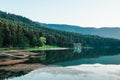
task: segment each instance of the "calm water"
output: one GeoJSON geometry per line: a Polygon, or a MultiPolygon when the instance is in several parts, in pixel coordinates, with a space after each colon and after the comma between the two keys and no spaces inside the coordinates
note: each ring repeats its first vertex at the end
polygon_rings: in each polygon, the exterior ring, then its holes
{"type": "Polygon", "coordinates": [[[0,80],[36,80],[68,80],[66,79],[73,80],[109,80],[120,80],[120,49],[82,49],[81,51],[67,50],[48,51],[36,51],[36,53],[39,53],[36,58],[32,59],[30,59],[28,63],[42,63],[48,66],[35,70],[29,73],[21,72],[15,73],[4,71],[0,71],[0,76],[2,76],[0,80]],[[9,74],[6,73],[12,74],[11,75],[4,78],[2,77],[9,74]]]}

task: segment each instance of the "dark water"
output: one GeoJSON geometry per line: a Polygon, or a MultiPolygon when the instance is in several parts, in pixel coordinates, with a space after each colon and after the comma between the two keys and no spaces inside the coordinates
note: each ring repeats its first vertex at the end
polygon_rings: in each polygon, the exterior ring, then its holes
{"type": "MultiPolygon", "coordinates": [[[[8,79],[9,80],[39,80],[39,78],[43,78],[40,80],[51,80],[49,79],[65,80],[70,78],[70,80],[79,80],[81,75],[75,76],[76,79],[75,79],[70,76],[77,73],[81,73],[77,71],[75,72],[74,72],[75,70],[72,71],[73,72],[68,72],[71,71],[65,68],[63,67],[75,66],[79,66],[84,64],[88,64],[93,65],[97,63],[105,65],[119,65],[120,63],[120,49],[81,49],[83,50],[76,52],[78,51],[70,50],[62,50],[46,51],[37,51],[35,52],[39,54],[34,58],[32,58],[26,63],[40,63],[44,64],[48,66],[50,65],[54,65],[57,66],[62,67],[62,69],[60,68],[54,67],[50,67],[44,68],[41,70],[36,70],[39,71],[36,75],[33,76],[35,77],[30,77],[30,74],[35,74],[33,73],[29,73],[21,72],[15,73],[8,71],[9,72],[3,71],[1,69],[0,74],[0,80],[8,79]],[[68,74],[65,77],[64,73],[68,74]],[[55,74],[59,76],[55,76],[52,74],[55,74]],[[47,76],[48,78],[44,77],[47,76]],[[20,76],[23,75],[25,76],[20,76]],[[7,77],[2,77],[5,76],[7,77]],[[56,72],[57,71],[59,72],[56,72]],[[69,73],[66,73],[67,72],[69,73]],[[62,77],[64,78],[61,78],[62,77]]],[[[90,79],[86,79],[84,80],[88,80],[90,79]]],[[[94,80],[96,80],[95,77],[94,80]]]]}
{"type": "Polygon", "coordinates": [[[36,53],[41,53],[37,56],[40,56],[30,61],[30,62],[34,61],[32,62],[38,62],[42,63],[46,65],[52,64],[62,66],[70,66],[84,64],[93,64],[97,63],[104,64],[120,64],[120,49],[82,49],[81,52],[74,52],[74,50],[65,50],[49,51],[36,51],[36,53]]]}

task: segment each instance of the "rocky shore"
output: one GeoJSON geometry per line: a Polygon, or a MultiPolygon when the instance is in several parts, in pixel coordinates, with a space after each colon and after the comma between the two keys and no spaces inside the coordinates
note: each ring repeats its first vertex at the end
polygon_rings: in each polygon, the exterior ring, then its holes
{"type": "Polygon", "coordinates": [[[23,50],[8,50],[10,51],[6,51],[0,52],[0,66],[5,66],[12,65],[20,63],[23,63],[27,61],[28,59],[29,61],[29,58],[34,56],[37,54],[35,53],[23,50]]]}

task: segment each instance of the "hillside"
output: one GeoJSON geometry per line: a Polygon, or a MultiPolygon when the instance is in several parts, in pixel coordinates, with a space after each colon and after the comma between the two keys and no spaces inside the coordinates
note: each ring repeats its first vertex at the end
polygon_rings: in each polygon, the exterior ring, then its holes
{"type": "Polygon", "coordinates": [[[89,27],[91,28],[86,27],[86,28],[79,26],[68,25],[62,24],[48,24],[40,23],[40,25],[46,26],[46,27],[55,29],[60,30],[72,32],[83,34],[84,34],[88,35],[86,34],[93,35],[98,35],[102,37],[106,37],[120,39],[120,28],[116,27],[117,28],[111,28],[107,27],[109,28],[105,27],[101,28],[97,28],[89,27]]]}
{"type": "Polygon", "coordinates": [[[42,40],[41,42],[40,37],[45,37],[46,39],[46,45],[52,45],[64,47],[73,47],[73,43],[78,43],[78,42],[82,43],[82,46],[87,47],[119,47],[120,45],[120,40],[116,39],[108,38],[104,38],[97,36],[86,35],[82,35],[77,33],[71,32],[62,31],[53,29],[47,28],[46,27],[35,22],[27,18],[20,16],[4,12],[0,11],[0,47],[21,47],[37,47],[42,46],[42,40]]]}

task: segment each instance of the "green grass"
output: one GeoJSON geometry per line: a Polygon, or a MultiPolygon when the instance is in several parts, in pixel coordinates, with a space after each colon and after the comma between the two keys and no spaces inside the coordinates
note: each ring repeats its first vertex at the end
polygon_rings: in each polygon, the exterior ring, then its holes
{"type": "MultiPolygon", "coordinates": [[[[31,50],[29,51],[34,50],[42,50],[52,48],[61,48],[57,46],[45,45],[41,47],[27,47],[21,50],[31,50]]],[[[22,49],[16,48],[0,48],[0,51],[9,50],[20,50],[22,49]]]]}
{"type": "Polygon", "coordinates": [[[57,46],[43,45],[45,46],[40,47],[36,47],[32,48],[28,47],[29,48],[25,48],[25,50],[42,50],[52,48],[61,48],[57,46]]]}
{"type": "Polygon", "coordinates": [[[17,50],[19,48],[0,48],[0,51],[9,50],[17,50]]]}

